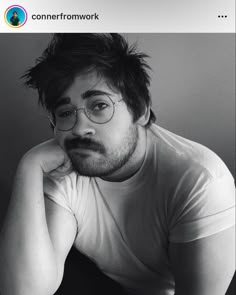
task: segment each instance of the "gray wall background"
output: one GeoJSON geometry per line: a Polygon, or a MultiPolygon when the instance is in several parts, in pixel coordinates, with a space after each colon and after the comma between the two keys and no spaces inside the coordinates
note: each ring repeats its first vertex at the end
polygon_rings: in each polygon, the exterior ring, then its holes
{"type": "MultiPolygon", "coordinates": [[[[131,43],[138,41],[138,48],[150,55],[149,62],[153,70],[151,74],[152,80],[151,91],[153,102],[153,107],[158,119],[158,124],[178,134],[201,143],[213,150],[222,158],[234,176],[235,117],[235,34],[163,34],[124,34],[131,43]]],[[[25,152],[35,145],[52,137],[52,133],[42,111],[37,107],[37,93],[22,86],[22,82],[19,78],[27,68],[32,66],[37,58],[45,48],[51,38],[51,34],[9,34],[0,34],[0,65],[1,69],[0,90],[0,121],[1,131],[0,157],[1,161],[0,184],[1,197],[0,212],[0,224],[5,214],[18,161],[25,152]]]]}

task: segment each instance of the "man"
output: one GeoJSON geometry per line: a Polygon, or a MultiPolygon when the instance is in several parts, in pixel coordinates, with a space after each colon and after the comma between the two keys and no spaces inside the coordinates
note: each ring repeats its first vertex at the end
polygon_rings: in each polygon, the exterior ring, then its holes
{"type": "Polygon", "coordinates": [[[20,20],[16,11],[15,12],[14,10],[13,15],[10,19],[10,22],[12,26],[19,26],[20,24],[20,20]]]}
{"type": "Polygon", "coordinates": [[[55,138],[31,149],[20,161],[8,213],[1,236],[1,258],[0,289],[3,295],[54,294],[62,280],[65,260],[72,246],[96,262],[101,271],[124,287],[128,294],[174,295],[221,295],[225,293],[234,273],[234,181],[224,163],[212,152],[205,147],[176,135],[154,124],[155,116],[151,109],[151,101],[148,89],[150,81],[147,71],[146,55],[139,53],[118,34],[56,34],[37,64],[25,74],[26,84],[38,90],[40,103],[47,109],[55,138]]]}

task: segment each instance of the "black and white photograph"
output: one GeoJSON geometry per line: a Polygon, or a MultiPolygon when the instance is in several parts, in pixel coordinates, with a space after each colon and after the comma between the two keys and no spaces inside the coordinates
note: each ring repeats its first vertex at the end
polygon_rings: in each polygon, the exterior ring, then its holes
{"type": "Polygon", "coordinates": [[[0,106],[1,138],[0,153],[1,157],[0,254],[0,295],[93,295],[98,294],[129,295],[232,295],[235,291],[235,101],[235,33],[27,33],[15,34],[0,34],[0,63],[1,67],[0,106]]]}

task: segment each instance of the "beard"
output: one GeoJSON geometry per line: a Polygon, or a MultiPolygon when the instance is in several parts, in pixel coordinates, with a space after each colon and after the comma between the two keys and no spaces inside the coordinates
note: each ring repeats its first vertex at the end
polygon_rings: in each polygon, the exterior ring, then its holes
{"type": "Polygon", "coordinates": [[[107,147],[100,143],[90,139],[89,138],[77,137],[73,139],[65,141],[65,148],[68,155],[71,161],[74,171],[83,176],[98,177],[104,177],[110,175],[115,172],[121,168],[129,161],[135,150],[137,145],[138,139],[138,131],[137,126],[133,125],[128,129],[126,133],[118,144],[113,147],[111,141],[110,146],[107,147]]]}

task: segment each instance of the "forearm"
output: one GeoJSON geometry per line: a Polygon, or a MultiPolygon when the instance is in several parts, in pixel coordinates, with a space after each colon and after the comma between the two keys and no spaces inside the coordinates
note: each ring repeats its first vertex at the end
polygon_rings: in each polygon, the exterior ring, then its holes
{"type": "Polygon", "coordinates": [[[2,295],[41,294],[48,294],[54,288],[53,283],[57,281],[57,275],[58,271],[55,257],[47,226],[45,211],[43,192],[43,172],[39,167],[32,165],[31,167],[22,161],[19,166],[16,174],[14,187],[6,219],[2,230],[0,244],[0,260],[1,264],[0,275],[0,279],[2,295]]]}

